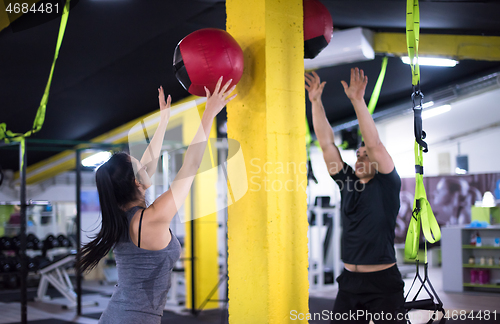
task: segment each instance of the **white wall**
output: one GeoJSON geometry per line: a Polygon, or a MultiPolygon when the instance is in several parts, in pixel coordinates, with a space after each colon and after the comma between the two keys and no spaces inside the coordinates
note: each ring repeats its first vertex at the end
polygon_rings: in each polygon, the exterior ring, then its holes
{"type": "MultiPolygon", "coordinates": [[[[426,141],[429,145],[429,152],[424,154],[424,171],[426,176],[433,176],[441,174],[455,174],[456,158],[458,154],[458,143],[460,143],[460,155],[468,155],[469,163],[469,173],[489,173],[500,172],[500,88],[492,91],[474,96],[451,104],[451,111],[423,120],[423,128],[427,135],[426,141]],[[443,167],[439,170],[438,154],[450,154],[450,165],[448,172],[443,172],[443,167]]],[[[393,158],[397,169],[401,177],[414,177],[414,152],[413,115],[411,114],[376,123],[383,142],[393,158]]]]}
{"type": "MultiPolygon", "coordinates": [[[[43,191],[41,191],[35,194],[27,195],[27,200],[47,200],[53,202],[76,202],[76,189],[75,184],[61,185],[63,184],[57,184],[48,187],[43,191]]],[[[18,193],[5,189],[3,185],[0,191],[0,201],[19,201],[20,197],[18,193]]],[[[96,187],[82,187],[82,191],[89,190],[96,190],[96,187]]]]}
{"type": "MultiPolygon", "coordinates": [[[[46,229],[47,233],[43,232],[37,233],[39,237],[45,237],[49,234],[66,233],[76,215],[76,207],[72,207],[76,200],[76,189],[75,184],[56,184],[48,187],[43,191],[37,191],[37,194],[28,195],[28,200],[46,200],[51,202],[55,208],[54,210],[55,216],[55,223],[53,223],[46,229]]],[[[88,242],[92,236],[96,234],[100,229],[100,212],[89,211],[81,213],[82,244],[88,242]]],[[[0,201],[19,201],[20,198],[18,194],[2,186],[2,190],[0,190],[0,201]]],[[[96,187],[82,187],[82,191],[89,191],[96,190],[96,187]]]]}

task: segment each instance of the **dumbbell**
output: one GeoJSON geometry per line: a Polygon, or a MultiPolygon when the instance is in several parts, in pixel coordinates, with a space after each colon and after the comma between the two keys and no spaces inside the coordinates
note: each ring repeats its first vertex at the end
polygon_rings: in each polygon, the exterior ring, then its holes
{"type": "Polygon", "coordinates": [[[21,245],[21,241],[19,236],[13,236],[11,240],[11,250],[19,251],[21,245]]]}
{"type": "Polygon", "coordinates": [[[58,241],[60,246],[63,247],[70,247],[71,245],[71,243],[68,238],[61,234],[57,238],[58,241]]]}
{"type": "Polygon", "coordinates": [[[27,260],[27,264],[28,272],[36,272],[38,269],[39,264],[38,263],[38,259],[36,258],[32,258],[30,256],[27,260]]]}
{"type": "Polygon", "coordinates": [[[3,280],[4,284],[6,288],[15,289],[19,287],[19,282],[18,275],[16,274],[5,274],[3,280]]]}
{"type": "Polygon", "coordinates": [[[11,238],[7,237],[1,237],[0,240],[0,251],[3,250],[11,250],[12,248],[12,243],[11,238]]]}
{"type": "Polygon", "coordinates": [[[7,257],[3,255],[0,255],[0,273],[7,272],[11,271],[10,270],[10,265],[8,265],[7,261],[7,257]]]}
{"type": "MultiPolygon", "coordinates": [[[[17,251],[19,250],[21,245],[21,241],[19,236],[15,236],[11,238],[6,237],[2,237],[0,240],[0,250],[13,250],[17,251]]],[[[26,249],[40,250],[43,248],[43,244],[34,234],[29,234],[27,237],[26,249]]]]}
{"type": "Polygon", "coordinates": [[[44,241],[44,249],[46,250],[59,247],[60,245],[58,240],[51,234],[52,235],[48,235],[46,239],[44,241]]]}
{"type": "MultiPolygon", "coordinates": [[[[20,271],[22,266],[21,264],[21,260],[19,256],[15,257],[6,257],[2,255],[0,255],[0,272],[7,273],[13,272],[20,271]]],[[[36,268],[38,264],[38,260],[36,260],[33,258],[28,258],[28,271],[34,271],[38,270],[36,268]]]]}
{"type": "Polygon", "coordinates": [[[20,272],[22,267],[21,260],[20,256],[14,256],[16,257],[12,257],[14,258],[15,266],[15,271],[20,272]]]}
{"type": "Polygon", "coordinates": [[[14,256],[16,257],[11,257],[11,264],[13,264],[13,269],[11,269],[11,271],[18,272],[20,272],[22,267],[21,261],[21,257],[19,256],[14,256]]]}
{"type": "Polygon", "coordinates": [[[38,250],[44,249],[43,248],[43,242],[40,241],[37,236],[33,234],[29,234],[27,237],[27,249],[38,250]]]}
{"type": "Polygon", "coordinates": [[[0,272],[7,273],[15,271],[15,259],[11,257],[6,257],[2,255],[0,255],[0,272]]]}

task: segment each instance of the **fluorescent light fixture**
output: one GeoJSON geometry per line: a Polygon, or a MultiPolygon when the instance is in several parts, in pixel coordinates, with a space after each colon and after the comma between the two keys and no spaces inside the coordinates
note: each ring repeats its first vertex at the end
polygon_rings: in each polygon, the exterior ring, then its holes
{"type": "Polygon", "coordinates": [[[109,158],[113,155],[109,152],[101,151],[86,158],[82,160],[82,165],[86,167],[97,167],[109,160],[109,158]]]}
{"type": "Polygon", "coordinates": [[[436,116],[449,111],[451,110],[451,105],[445,105],[422,111],[422,119],[425,119],[436,116]]]}
{"type": "MultiPolygon", "coordinates": [[[[432,66],[449,67],[453,67],[459,62],[451,59],[441,58],[423,57],[419,57],[418,59],[419,65],[424,66],[432,66]]],[[[404,56],[402,57],[401,58],[402,62],[406,64],[410,64],[410,60],[408,56],[404,56]]],[[[414,63],[416,63],[417,59],[415,57],[414,59],[414,63]]]]}
{"type": "Polygon", "coordinates": [[[223,122],[219,127],[219,132],[222,134],[227,134],[227,121],[223,122]]]}
{"type": "Polygon", "coordinates": [[[434,102],[432,101],[430,101],[425,103],[422,105],[423,110],[424,109],[428,108],[434,105],[434,102]]]}

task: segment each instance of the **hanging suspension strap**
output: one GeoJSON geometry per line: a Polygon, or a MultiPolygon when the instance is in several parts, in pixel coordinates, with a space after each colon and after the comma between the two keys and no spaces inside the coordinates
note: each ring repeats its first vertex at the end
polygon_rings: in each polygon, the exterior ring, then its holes
{"type": "MultiPolygon", "coordinates": [[[[407,31],[407,42],[408,52],[412,74],[412,84],[413,92],[411,97],[413,106],[414,116],[414,126],[415,142],[414,146],[415,160],[415,193],[412,216],[408,229],[405,245],[405,257],[412,260],[416,260],[416,276],[405,298],[406,301],[405,306],[406,310],[417,309],[429,310],[433,311],[433,315],[428,323],[432,323],[439,310],[445,315],[442,303],[435,291],[428,277],[427,246],[427,242],[434,243],[440,240],[441,236],[440,229],[427,198],[423,180],[424,169],[423,166],[423,153],[428,151],[428,146],[424,140],[426,135],[422,127],[422,105],[424,96],[420,89],[420,71],[418,62],[419,26],[419,7],[418,0],[407,0],[407,15],[406,19],[407,31]],[[421,227],[424,234],[425,244],[424,278],[420,277],[418,255],[421,227]],[[419,288],[411,301],[408,300],[409,295],[417,279],[420,284],[419,288]],[[424,288],[430,298],[417,300],[418,295],[424,288]]],[[[445,323],[446,318],[443,316],[440,323],[445,323]]]]}
{"type": "Polygon", "coordinates": [[[440,229],[427,199],[423,179],[423,148],[415,141],[415,157],[416,179],[415,195],[412,216],[409,226],[405,244],[405,257],[416,260],[416,275],[409,290],[405,298],[405,309],[408,311],[413,309],[428,310],[434,311],[428,322],[432,323],[436,318],[438,310],[443,313],[440,323],[444,323],[446,319],[444,316],[445,312],[443,308],[443,304],[434,289],[428,277],[427,242],[434,243],[440,240],[441,234],[440,229]],[[419,275],[419,264],[418,255],[420,236],[420,227],[424,234],[425,243],[424,264],[424,279],[419,275]],[[416,281],[421,284],[415,295],[412,300],[408,298],[416,281]],[[426,291],[429,298],[416,300],[423,288],[426,291]]]}
{"type": "Polygon", "coordinates": [[[414,260],[418,258],[418,253],[420,237],[420,228],[422,228],[426,242],[434,243],[440,240],[441,236],[440,228],[434,215],[431,207],[427,199],[423,179],[423,148],[415,141],[415,163],[416,179],[415,193],[412,216],[408,230],[405,245],[405,256],[410,259],[414,260]]]}
{"type": "Polygon", "coordinates": [[[14,142],[20,142],[21,146],[21,170],[24,165],[25,138],[30,136],[34,133],[40,131],[43,125],[45,117],[46,108],[48,100],[50,88],[56,62],[62,42],[68,18],[70,6],[70,0],[66,0],[61,20],[58,36],[55,53],[52,65],[47,84],[33,123],[32,129],[25,133],[15,133],[9,130],[8,131],[5,123],[0,123],[0,139],[7,143],[14,142]]]}
{"type": "Polygon", "coordinates": [[[423,147],[425,153],[428,150],[427,145],[423,140],[425,137],[425,133],[422,129],[422,122],[421,115],[423,98],[424,98],[423,94],[420,90],[420,71],[418,59],[419,33],[420,24],[419,5],[418,0],[407,0],[406,31],[407,46],[412,74],[412,86],[413,90],[412,97],[414,116],[414,127],[416,142],[423,147]]]}
{"type": "Polygon", "coordinates": [[[388,59],[387,55],[382,58],[382,63],[380,72],[370,99],[369,103],[367,107],[369,112],[372,116],[374,111],[380,95],[382,86],[384,81],[387,67],[388,59]]]}

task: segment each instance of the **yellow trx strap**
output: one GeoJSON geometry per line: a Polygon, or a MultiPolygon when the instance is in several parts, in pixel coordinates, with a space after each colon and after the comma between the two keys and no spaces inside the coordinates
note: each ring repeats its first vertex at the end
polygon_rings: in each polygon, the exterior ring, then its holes
{"type": "MultiPolygon", "coordinates": [[[[423,179],[423,153],[427,151],[427,144],[423,140],[425,137],[425,133],[422,129],[422,120],[421,116],[422,108],[423,94],[420,90],[420,74],[418,62],[419,13],[419,9],[418,0],[407,0],[407,18],[406,20],[408,53],[412,72],[412,79],[413,91],[412,98],[414,114],[415,148],[415,165],[416,179],[415,195],[413,207],[412,218],[409,225],[405,245],[405,256],[410,259],[417,259],[418,253],[421,227],[427,242],[434,243],[440,240],[441,234],[440,229],[427,199],[423,179]]],[[[425,254],[425,261],[427,264],[427,254],[425,254]]]]}
{"type": "MultiPolygon", "coordinates": [[[[416,259],[418,254],[420,231],[420,226],[422,226],[422,230],[425,238],[429,243],[434,243],[440,240],[441,236],[440,228],[434,215],[431,207],[426,197],[426,193],[423,181],[423,148],[415,142],[415,155],[416,177],[416,183],[412,217],[409,226],[405,244],[405,256],[410,259],[416,259]]],[[[426,254],[424,258],[428,258],[426,254]]]]}
{"type": "MultiPolygon", "coordinates": [[[[412,84],[413,90],[412,97],[414,116],[414,124],[415,142],[414,146],[415,154],[415,170],[416,174],[415,179],[416,185],[412,216],[408,230],[405,245],[405,257],[416,261],[416,265],[417,269],[415,278],[405,298],[406,301],[404,306],[406,311],[416,309],[433,310],[433,318],[439,310],[444,315],[439,323],[444,323],[445,319],[445,312],[443,308],[443,304],[436,293],[428,277],[427,248],[427,242],[434,243],[440,240],[441,234],[440,229],[427,199],[423,179],[423,153],[427,151],[427,144],[423,140],[426,136],[422,128],[422,120],[421,116],[422,110],[423,93],[420,90],[420,74],[418,60],[419,16],[419,9],[418,0],[407,0],[407,18],[406,22],[408,55],[409,55],[412,74],[412,84]],[[418,254],[421,226],[425,239],[425,249],[424,278],[420,278],[418,254]],[[421,285],[411,302],[408,297],[413,286],[417,279],[420,281],[421,285]],[[416,300],[422,288],[424,288],[431,299],[416,300]]],[[[429,319],[428,323],[432,323],[433,319],[429,319]]]]}
{"type": "Polygon", "coordinates": [[[38,132],[42,127],[44,122],[46,107],[48,100],[51,83],[56,61],[58,56],[67,23],[70,6],[70,0],[67,0],[63,10],[55,53],[53,62],[48,81],[42,98],[34,120],[33,126],[31,130],[23,134],[21,133],[15,133],[7,129],[5,123],[0,123],[0,140],[3,140],[8,143],[11,142],[21,142],[21,152],[22,156],[21,163],[21,170],[24,164],[25,142],[25,138],[30,136],[34,133],[38,132]]]}
{"type": "Polygon", "coordinates": [[[382,60],[381,70],[375,86],[369,101],[368,108],[368,109],[371,115],[374,111],[379,98],[383,82],[385,78],[386,70],[387,69],[388,57],[384,56],[382,60]]]}
{"type": "Polygon", "coordinates": [[[412,72],[412,86],[418,86],[420,79],[420,72],[418,60],[419,29],[419,20],[420,20],[418,0],[407,0],[406,32],[408,53],[412,72]]]}

